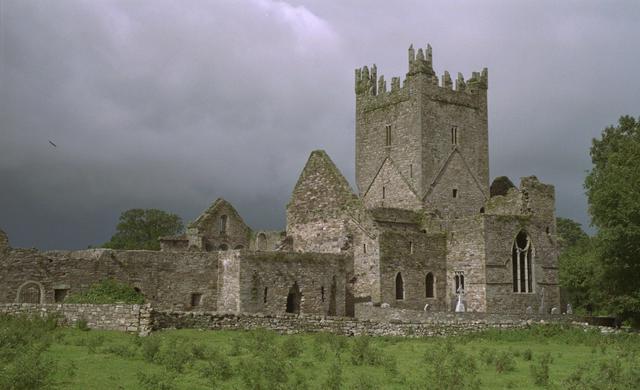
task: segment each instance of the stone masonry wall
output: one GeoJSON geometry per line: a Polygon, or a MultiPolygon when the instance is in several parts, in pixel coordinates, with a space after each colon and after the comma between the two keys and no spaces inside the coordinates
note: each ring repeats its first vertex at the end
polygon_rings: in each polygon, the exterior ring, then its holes
{"type": "Polygon", "coordinates": [[[403,231],[405,232],[385,231],[380,236],[380,274],[381,302],[394,306],[421,310],[427,303],[431,305],[433,310],[446,310],[445,241],[443,235],[428,235],[421,232],[403,231]],[[433,274],[435,281],[435,296],[431,298],[426,298],[426,276],[429,272],[433,274]],[[402,278],[404,293],[404,299],[396,299],[396,283],[398,272],[402,278]]]}
{"type": "Polygon", "coordinates": [[[355,336],[363,335],[374,336],[401,336],[414,337],[437,336],[449,336],[481,331],[493,328],[505,329],[526,328],[536,321],[569,323],[575,318],[567,316],[557,316],[541,318],[533,317],[526,319],[515,316],[475,316],[468,313],[443,315],[427,320],[407,320],[397,319],[390,321],[363,320],[343,317],[331,317],[307,315],[284,315],[276,316],[249,314],[226,314],[211,312],[153,312],[153,329],[188,328],[218,330],[245,330],[261,328],[273,330],[280,333],[289,334],[308,332],[328,332],[340,335],[355,336]]]}
{"type": "Polygon", "coordinates": [[[295,283],[298,287],[301,295],[299,311],[306,314],[333,315],[346,315],[346,294],[348,277],[353,271],[353,258],[346,254],[274,252],[227,251],[221,254],[219,262],[220,275],[218,279],[221,293],[218,305],[220,311],[236,312],[256,312],[270,314],[284,314],[287,307],[287,298],[295,283]]]}
{"type": "Polygon", "coordinates": [[[147,301],[162,309],[188,310],[192,308],[192,294],[200,294],[200,299],[196,303],[204,309],[215,310],[217,298],[217,254],[201,252],[125,251],[102,249],[96,249],[76,251],[58,251],[40,252],[34,249],[10,249],[0,254],[0,302],[23,302],[40,303],[55,303],[63,300],[66,295],[84,291],[95,283],[108,278],[112,278],[139,289],[147,301]]]}
{"type": "Polygon", "coordinates": [[[80,320],[84,320],[89,328],[94,329],[124,331],[145,334],[151,330],[151,305],[143,305],[112,304],[106,305],[72,304],[15,304],[0,304],[0,314],[35,316],[43,317],[50,316],[59,316],[61,324],[73,326],[80,320]]]}

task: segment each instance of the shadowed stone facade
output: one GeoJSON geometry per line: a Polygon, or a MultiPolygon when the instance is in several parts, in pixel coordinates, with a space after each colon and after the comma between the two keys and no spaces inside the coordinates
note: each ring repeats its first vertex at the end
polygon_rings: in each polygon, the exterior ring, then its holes
{"type": "Polygon", "coordinates": [[[424,49],[409,48],[408,72],[403,82],[394,76],[389,89],[375,66],[356,69],[356,194],[324,150],[312,152],[295,186],[286,209],[287,221],[286,231],[256,231],[249,227],[230,203],[219,198],[179,236],[160,238],[161,252],[104,250],[42,252],[11,248],[5,234],[0,232],[0,302],[51,303],[63,300],[66,294],[86,289],[91,283],[112,277],[137,287],[154,307],[177,310],[203,310],[238,313],[282,313],[353,316],[356,304],[383,310],[387,307],[419,316],[418,311],[453,312],[459,299],[469,312],[500,313],[545,313],[560,305],[558,281],[554,188],[533,177],[522,178],[519,187],[502,176],[489,185],[487,100],[488,74],[486,68],[465,81],[460,74],[454,84],[447,71],[439,78],[434,71],[431,46],[424,49]]]}

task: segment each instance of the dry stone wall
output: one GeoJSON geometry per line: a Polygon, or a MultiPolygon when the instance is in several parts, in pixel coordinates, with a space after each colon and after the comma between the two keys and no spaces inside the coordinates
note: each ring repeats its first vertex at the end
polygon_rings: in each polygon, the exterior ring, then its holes
{"type": "Polygon", "coordinates": [[[94,329],[134,332],[145,334],[151,330],[151,305],[143,305],[112,304],[104,305],[74,304],[19,304],[0,304],[0,314],[34,316],[42,317],[55,316],[59,318],[59,322],[63,325],[74,326],[81,320],[86,322],[87,327],[94,329]]]}

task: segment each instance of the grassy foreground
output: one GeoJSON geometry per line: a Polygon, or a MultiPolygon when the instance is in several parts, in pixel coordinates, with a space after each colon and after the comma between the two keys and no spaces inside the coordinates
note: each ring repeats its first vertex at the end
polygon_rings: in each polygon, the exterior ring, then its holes
{"type": "Polygon", "coordinates": [[[163,331],[144,338],[116,332],[57,328],[54,321],[0,317],[0,389],[58,388],[63,389],[379,389],[500,389],[504,388],[623,389],[637,388],[640,381],[640,334],[603,335],[598,332],[550,325],[533,327],[527,330],[491,331],[465,336],[411,339],[393,338],[346,337],[327,334],[279,335],[265,330],[247,331],[213,331],[181,330],[163,331]]]}

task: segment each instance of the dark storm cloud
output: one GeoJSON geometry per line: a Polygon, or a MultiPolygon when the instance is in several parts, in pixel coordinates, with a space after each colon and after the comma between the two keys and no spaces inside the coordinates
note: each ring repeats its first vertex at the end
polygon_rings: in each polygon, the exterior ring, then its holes
{"type": "Polygon", "coordinates": [[[120,212],[131,207],[157,207],[177,213],[189,221],[219,195],[231,201],[254,228],[283,228],[284,208],[295,180],[311,149],[325,148],[350,181],[353,177],[354,121],[353,68],[375,62],[387,78],[405,73],[407,44],[433,45],[436,71],[469,72],[490,67],[489,103],[491,174],[518,177],[533,174],[556,185],[558,214],[588,222],[581,183],[588,165],[589,140],[622,114],[638,115],[640,81],[634,75],[639,60],[634,39],[640,32],[634,17],[640,9],[635,2],[592,3],[492,2],[384,2],[174,1],[48,2],[4,0],[0,5],[0,225],[15,246],[61,247],[78,248],[108,240],[120,212]]]}

